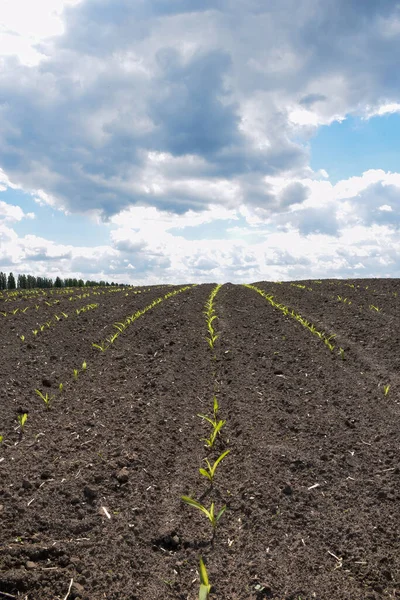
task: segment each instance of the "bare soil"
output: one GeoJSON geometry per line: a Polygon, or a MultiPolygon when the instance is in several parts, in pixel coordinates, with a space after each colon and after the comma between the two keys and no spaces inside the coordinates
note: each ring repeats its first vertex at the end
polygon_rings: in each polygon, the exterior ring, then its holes
{"type": "Polygon", "coordinates": [[[0,376],[0,567],[0,599],[12,597],[30,600],[124,600],[197,599],[199,586],[198,561],[203,556],[213,588],[210,598],[223,600],[371,600],[400,598],[400,384],[399,321],[400,285],[398,280],[321,281],[254,284],[334,338],[335,348],[332,353],[318,337],[249,288],[225,283],[215,298],[217,340],[214,354],[207,345],[204,306],[214,285],[199,285],[164,301],[136,320],[104,353],[91,346],[114,332],[113,324],[180,286],[163,286],[78,297],[53,292],[39,298],[0,301],[1,345],[0,376]],[[214,392],[219,400],[219,416],[227,421],[213,450],[206,449],[202,440],[210,430],[197,413],[212,414],[214,392]],[[227,506],[214,535],[205,515],[181,501],[181,495],[189,495],[206,505],[227,506]],[[198,472],[206,457],[214,461],[226,448],[231,450],[218,469],[212,489],[198,472]],[[49,409],[35,392],[35,388],[54,397],[49,409]],[[34,336],[31,331],[50,319],[55,324],[34,336]],[[100,306],[77,315],[73,312],[91,302],[100,306]],[[22,433],[16,417],[22,413],[29,414],[22,433]],[[55,322],[61,311],[69,315],[55,322]]]}

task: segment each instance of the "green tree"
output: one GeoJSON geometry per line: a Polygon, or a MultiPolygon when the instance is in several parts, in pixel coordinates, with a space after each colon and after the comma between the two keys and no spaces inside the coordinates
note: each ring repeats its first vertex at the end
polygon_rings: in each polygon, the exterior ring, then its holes
{"type": "Polygon", "coordinates": [[[12,272],[10,272],[8,278],[7,283],[7,287],[9,290],[14,289],[16,289],[16,283],[15,278],[12,272]]]}

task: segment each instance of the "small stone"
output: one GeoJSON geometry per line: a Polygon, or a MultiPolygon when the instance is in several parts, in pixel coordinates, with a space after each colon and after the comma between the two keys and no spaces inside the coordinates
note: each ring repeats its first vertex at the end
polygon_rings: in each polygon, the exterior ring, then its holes
{"type": "Polygon", "coordinates": [[[129,472],[127,468],[125,467],[121,469],[120,469],[117,474],[117,479],[119,482],[120,483],[126,483],[129,479],[129,472]]]}
{"type": "Polygon", "coordinates": [[[51,387],[52,384],[50,380],[46,378],[43,378],[42,381],[42,385],[45,387],[51,387]]]}
{"type": "Polygon", "coordinates": [[[31,482],[25,479],[22,483],[22,487],[27,490],[32,488],[32,484],[30,483],[31,482]]]}
{"type": "Polygon", "coordinates": [[[178,547],[180,543],[180,539],[178,535],[173,535],[171,539],[171,544],[175,547],[177,548],[178,547]]]}
{"type": "Polygon", "coordinates": [[[27,570],[31,570],[36,568],[37,564],[32,561],[27,561],[25,564],[27,570]]]}

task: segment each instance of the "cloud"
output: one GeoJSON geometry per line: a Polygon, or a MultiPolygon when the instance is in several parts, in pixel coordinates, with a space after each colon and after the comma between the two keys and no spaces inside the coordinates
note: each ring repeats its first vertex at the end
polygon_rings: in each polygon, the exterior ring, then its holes
{"type": "Polygon", "coordinates": [[[202,211],[211,204],[232,207],[245,203],[272,208],[281,204],[262,183],[265,176],[305,177],[309,157],[305,141],[317,125],[345,118],[346,114],[369,114],[371,105],[377,115],[394,110],[400,86],[393,76],[400,44],[398,36],[388,34],[390,23],[396,23],[400,14],[393,2],[363,2],[361,19],[359,1],[326,3],[321,0],[270,2],[221,0],[198,2],[151,0],[133,3],[126,0],[83,0],[75,5],[57,4],[58,21],[64,6],[63,27],[52,38],[44,38],[45,29],[37,36],[42,40],[37,49],[43,58],[37,64],[23,65],[15,58],[3,55],[0,79],[0,165],[10,181],[28,191],[45,195],[58,207],[70,211],[97,211],[107,219],[130,206],[153,206],[169,212],[202,211]],[[167,155],[171,170],[151,157],[167,155]]]}

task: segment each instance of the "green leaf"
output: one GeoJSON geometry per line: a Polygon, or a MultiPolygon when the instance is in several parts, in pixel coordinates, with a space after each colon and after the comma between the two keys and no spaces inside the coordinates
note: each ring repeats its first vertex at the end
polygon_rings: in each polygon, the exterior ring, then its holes
{"type": "Polygon", "coordinates": [[[200,474],[207,478],[211,481],[212,481],[212,476],[209,472],[202,468],[199,469],[200,474]]]}
{"type": "Polygon", "coordinates": [[[221,509],[217,515],[216,519],[217,523],[225,511],[226,509],[226,505],[224,505],[221,509]]]}
{"type": "Polygon", "coordinates": [[[215,427],[217,423],[214,421],[209,417],[205,415],[199,414],[197,414],[197,416],[205,420],[210,423],[213,427],[215,427]]]}
{"type": "Polygon", "coordinates": [[[209,588],[209,583],[207,571],[203,560],[200,556],[200,580],[201,584],[209,588]]]}

